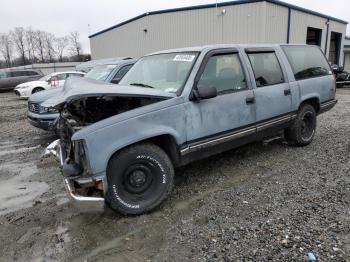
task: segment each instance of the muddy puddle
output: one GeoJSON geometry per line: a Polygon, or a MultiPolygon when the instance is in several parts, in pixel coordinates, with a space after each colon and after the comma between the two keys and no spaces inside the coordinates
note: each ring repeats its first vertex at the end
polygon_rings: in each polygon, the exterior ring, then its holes
{"type": "Polygon", "coordinates": [[[39,202],[39,197],[43,194],[49,190],[49,186],[46,182],[35,181],[33,176],[38,172],[36,166],[31,163],[26,164],[18,163],[14,163],[10,164],[6,164],[1,166],[1,172],[9,171],[13,174],[10,178],[6,179],[2,179],[0,186],[0,216],[18,210],[32,206],[37,199],[39,202]]]}

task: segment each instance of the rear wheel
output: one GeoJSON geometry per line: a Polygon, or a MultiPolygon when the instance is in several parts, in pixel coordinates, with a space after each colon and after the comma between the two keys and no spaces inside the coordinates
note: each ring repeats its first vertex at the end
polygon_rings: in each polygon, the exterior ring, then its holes
{"type": "Polygon", "coordinates": [[[156,145],[147,143],[132,146],[123,150],[112,157],[108,166],[107,172],[108,182],[108,189],[106,198],[112,209],[124,214],[140,214],[151,210],[158,206],[166,197],[171,190],[173,185],[174,170],[171,161],[166,153],[156,145]]]}
{"type": "Polygon", "coordinates": [[[311,143],[314,137],[316,129],[317,121],[316,116],[316,112],[313,106],[309,104],[304,104],[299,109],[297,117],[292,126],[292,127],[286,130],[286,138],[290,144],[301,146],[305,146],[311,143]]]}
{"type": "Polygon", "coordinates": [[[32,94],[39,92],[44,90],[45,89],[41,87],[37,87],[33,89],[32,94]]]}

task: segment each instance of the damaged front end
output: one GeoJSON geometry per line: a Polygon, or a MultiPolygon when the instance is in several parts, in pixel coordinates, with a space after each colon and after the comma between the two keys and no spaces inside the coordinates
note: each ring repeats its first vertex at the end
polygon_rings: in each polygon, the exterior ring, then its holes
{"type": "MultiPolygon", "coordinates": [[[[46,149],[43,155],[45,157],[52,155],[56,156],[60,162],[62,174],[64,178],[64,183],[66,191],[71,200],[76,203],[79,203],[78,207],[84,210],[94,211],[97,210],[103,210],[105,202],[104,195],[106,191],[105,188],[105,177],[92,177],[84,170],[85,164],[77,158],[74,158],[80,161],[77,164],[74,159],[71,159],[68,155],[70,150],[67,150],[67,145],[59,139],[51,143],[46,149]]],[[[76,148],[75,151],[79,153],[79,141],[71,148],[76,148]]]]}
{"type": "Polygon", "coordinates": [[[45,151],[45,155],[54,155],[59,159],[64,180],[65,187],[69,196],[74,202],[79,203],[79,206],[84,205],[84,210],[93,210],[103,208],[105,201],[105,197],[107,185],[105,172],[102,174],[94,174],[91,169],[89,160],[93,153],[89,151],[85,140],[72,140],[72,136],[77,132],[88,126],[116,115],[161,101],[167,99],[166,97],[138,96],[126,96],[128,95],[119,96],[115,95],[95,95],[81,96],[63,103],[56,107],[60,112],[60,116],[56,121],[53,128],[60,138],[49,145],[45,151]]]}

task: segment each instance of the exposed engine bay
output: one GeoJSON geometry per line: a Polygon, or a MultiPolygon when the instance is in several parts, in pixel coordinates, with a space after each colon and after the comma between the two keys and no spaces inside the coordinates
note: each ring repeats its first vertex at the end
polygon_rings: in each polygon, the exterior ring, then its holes
{"type": "Polygon", "coordinates": [[[151,97],[131,97],[109,96],[99,96],[97,97],[86,97],[67,103],[64,107],[61,112],[61,117],[67,120],[71,126],[77,127],[81,127],[86,126],[110,117],[119,114],[136,108],[145,106],[153,103],[161,101],[163,99],[151,97]]]}

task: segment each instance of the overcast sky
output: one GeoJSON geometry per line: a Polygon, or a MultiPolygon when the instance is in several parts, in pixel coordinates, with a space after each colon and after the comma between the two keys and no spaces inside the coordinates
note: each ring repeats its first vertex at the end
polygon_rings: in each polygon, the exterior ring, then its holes
{"type": "MultiPolygon", "coordinates": [[[[85,51],[89,51],[89,44],[88,35],[104,29],[128,19],[146,12],[170,8],[212,3],[216,0],[146,0],[130,0],[126,1],[116,0],[17,0],[1,0],[0,11],[0,33],[5,32],[17,26],[28,27],[30,26],[34,29],[39,29],[51,32],[57,36],[63,36],[72,31],[78,31],[81,36],[81,41],[85,51]]],[[[350,0],[284,0],[287,2],[345,20],[350,22],[350,0]]],[[[350,26],[348,26],[348,36],[350,33],[350,26]]]]}

